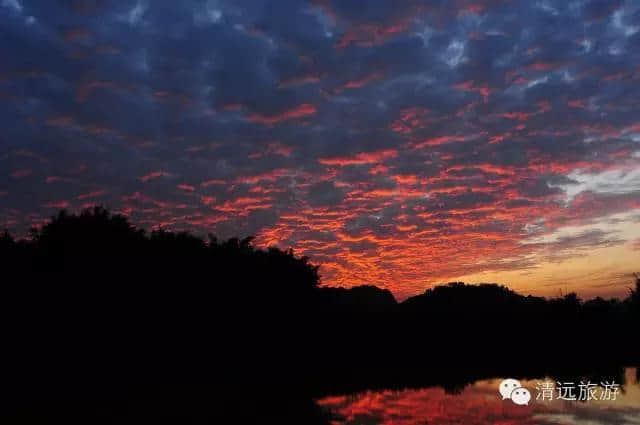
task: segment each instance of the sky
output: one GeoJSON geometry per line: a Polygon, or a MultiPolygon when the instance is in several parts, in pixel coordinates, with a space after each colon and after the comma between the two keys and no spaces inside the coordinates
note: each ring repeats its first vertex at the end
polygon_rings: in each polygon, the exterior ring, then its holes
{"type": "Polygon", "coordinates": [[[553,296],[576,290],[582,297],[627,295],[640,253],[640,3],[632,0],[455,0],[423,1],[353,0],[204,0],[198,1],[0,0],[0,225],[21,236],[63,208],[75,211],[98,204],[129,216],[132,222],[149,230],[160,227],[226,237],[256,235],[256,245],[289,248],[319,264],[324,284],[344,286],[371,284],[390,289],[400,300],[445,281],[498,282],[526,294],[553,296]]]}

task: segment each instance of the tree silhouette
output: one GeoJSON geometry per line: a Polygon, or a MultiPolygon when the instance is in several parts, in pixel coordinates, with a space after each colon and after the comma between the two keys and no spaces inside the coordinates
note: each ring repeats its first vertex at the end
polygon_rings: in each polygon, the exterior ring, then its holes
{"type": "Polygon", "coordinates": [[[339,393],[365,388],[436,384],[452,390],[461,388],[473,377],[511,375],[525,367],[532,375],[549,375],[555,362],[574,367],[601,362],[629,365],[640,359],[633,337],[639,323],[640,277],[625,300],[595,298],[584,302],[574,293],[553,299],[523,295],[497,284],[470,285],[459,282],[439,285],[398,303],[389,291],[370,285],[351,288],[334,288],[321,285],[319,267],[290,249],[256,247],[253,238],[219,240],[211,233],[206,239],[190,233],[162,229],[148,232],[131,224],[127,218],[97,206],[74,215],[62,210],[40,229],[33,229],[30,238],[17,241],[6,231],[0,235],[0,253],[3,263],[2,312],[11,326],[4,342],[12,348],[13,382],[73,382],[77,388],[85,388],[87,380],[114,391],[125,382],[149,383],[203,380],[226,386],[241,394],[260,385],[259,396],[279,398],[275,386],[303,394],[302,401],[318,394],[339,393]],[[543,347],[552,347],[552,355],[539,356],[543,347]]]}
{"type": "Polygon", "coordinates": [[[636,318],[640,318],[640,274],[634,274],[635,280],[635,288],[630,289],[630,294],[627,300],[630,310],[635,313],[636,318]]]}

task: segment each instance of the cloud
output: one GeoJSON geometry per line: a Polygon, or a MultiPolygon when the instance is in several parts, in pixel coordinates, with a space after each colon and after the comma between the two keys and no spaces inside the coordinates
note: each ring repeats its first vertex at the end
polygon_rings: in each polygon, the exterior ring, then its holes
{"type": "Polygon", "coordinates": [[[389,158],[393,158],[397,156],[397,152],[394,150],[385,150],[383,151],[359,153],[352,157],[324,158],[317,159],[320,164],[331,166],[339,166],[360,165],[373,164],[389,158]]]}
{"type": "Polygon", "coordinates": [[[631,168],[629,169],[614,169],[595,174],[585,173],[578,170],[569,174],[568,177],[573,183],[559,186],[565,190],[568,198],[572,199],[578,194],[585,192],[617,194],[623,194],[636,192],[640,192],[640,168],[631,168]]]}
{"type": "Polygon", "coordinates": [[[316,106],[309,104],[302,104],[298,106],[280,113],[270,115],[254,114],[249,115],[247,119],[251,122],[269,125],[277,124],[284,121],[307,117],[316,114],[316,106]]]}
{"type": "Polygon", "coordinates": [[[131,3],[80,1],[66,3],[2,0],[0,52],[13,59],[0,65],[0,122],[3,127],[0,182],[0,220],[19,232],[49,216],[55,206],[75,207],[98,201],[128,214],[136,224],[242,236],[255,232],[259,243],[292,246],[322,264],[323,281],[344,286],[372,282],[406,295],[453,276],[491,270],[529,270],[533,265],[528,255],[557,250],[556,258],[618,242],[607,230],[539,245],[522,243],[573,226],[604,222],[613,214],[638,211],[640,56],[636,53],[638,5],[631,1],[559,3],[495,0],[436,2],[370,0],[338,1],[139,1],[131,3]]]}
{"type": "Polygon", "coordinates": [[[157,179],[163,177],[168,177],[172,176],[172,174],[168,172],[164,171],[154,171],[140,177],[141,182],[146,182],[157,179]]]}
{"type": "Polygon", "coordinates": [[[1,6],[14,10],[16,12],[20,13],[23,11],[23,7],[20,1],[18,0],[2,0],[1,6]]]}

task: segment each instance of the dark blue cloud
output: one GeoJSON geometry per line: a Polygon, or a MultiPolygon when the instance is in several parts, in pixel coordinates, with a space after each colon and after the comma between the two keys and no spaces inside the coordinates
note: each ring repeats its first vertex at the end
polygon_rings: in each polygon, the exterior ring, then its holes
{"type": "MultiPolygon", "coordinates": [[[[0,0],[0,50],[5,59],[0,64],[0,168],[0,224],[23,230],[63,205],[73,209],[96,202],[124,211],[140,222],[232,234],[258,233],[270,242],[326,241],[325,249],[307,247],[322,258],[337,250],[325,233],[345,231],[363,245],[383,247],[393,235],[403,242],[405,229],[427,230],[432,226],[462,235],[467,231],[460,217],[475,217],[503,197],[513,234],[535,218],[522,215],[525,205],[541,214],[558,214],[568,201],[562,188],[572,185],[569,175],[577,170],[594,176],[612,170],[637,170],[639,130],[638,101],[640,94],[640,6],[632,1],[550,1],[482,0],[389,2],[385,0],[350,1],[246,0],[133,1],[83,0],[69,1],[0,0]],[[333,227],[310,213],[332,216],[333,227]],[[441,222],[428,224],[425,219],[431,211],[441,222]]],[[[586,218],[634,207],[621,201],[608,209],[596,204],[586,218]]],[[[618,192],[630,199],[640,190],[630,179],[618,192]]],[[[477,223],[477,229],[490,229],[489,223],[477,223]]]]}

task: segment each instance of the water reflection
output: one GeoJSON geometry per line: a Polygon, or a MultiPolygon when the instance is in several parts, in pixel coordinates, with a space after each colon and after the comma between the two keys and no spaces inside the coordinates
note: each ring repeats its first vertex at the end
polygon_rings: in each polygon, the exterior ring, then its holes
{"type": "Polygon", "coordinates": [[[453,424],[484,425],[488,424],[559,425],[587,424],[589,425],[640,424],[640,386],[638,382],[636,369],[628,367],[625,371],[625,380],[616,400],[592,400],[587,402],[558,400],[546,401],[536,400],[538,393],[535,386],[546,378],[534,380],[520,380],[521,384],[532,392],[532,400],[528,406],[519,406],[508,400],[503,400],[497,390],[502,379],[495,379],[479,381],[454,394],[447,393],[441,388],[428,388],[397,391],[369,391],[347,396],[326,397],[317,401],[319,405],[331,412],[333,425],[349,424],[384,425],[453,424]]]}

